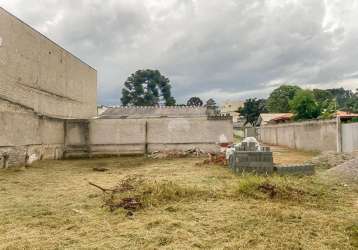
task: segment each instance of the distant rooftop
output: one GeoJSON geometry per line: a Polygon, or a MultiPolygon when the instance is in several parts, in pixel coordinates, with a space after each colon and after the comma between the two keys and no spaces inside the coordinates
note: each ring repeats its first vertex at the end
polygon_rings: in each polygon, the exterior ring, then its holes
{"type": "Polygon", "coordinates": [[[358,117],[358,113],[354,113],[343,111],[337,111],[336,114],[336,116],[343,118],[351,118],[358,117]]]}
{"type": "Polygon", "coordinates": [[[99,117],[103,119],[116,119],[120,118],[125,119],[148,118],[171,117],[191,117],[206,116],[206,107],[200,107],[178,106],[159,107],[147,106],[135,106],[131,107],[123,106],[121,107],[111,107],[104,111],[99,117]]]}
{"type": "Polygon", "coordinates": [[[238,100],[234,101],[225,101],[221,107],[220,109],[222,113],[231,112],[237,112],[240,107],[244,107],[244,101],[238,100]]]}
{"type": "Polygon", "coordinates": [[[291,113],[261,113],[257,122],[257,125],[266,125],[271,121],[285,119],[291,118],[294,115],[291,113]]]}

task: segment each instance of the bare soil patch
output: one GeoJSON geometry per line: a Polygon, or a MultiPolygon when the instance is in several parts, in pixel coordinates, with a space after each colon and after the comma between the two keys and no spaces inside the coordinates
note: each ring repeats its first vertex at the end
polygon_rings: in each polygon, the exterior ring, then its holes
{"type": "Polygon", "coordinates": [[[277,164],[299,164],[312,160],[312,158],[320,154],[318,152],[310,151],[300,151],[287,148],[278,146],[270,146],[271,150],[273,153],[274,163],[277,164]]]}

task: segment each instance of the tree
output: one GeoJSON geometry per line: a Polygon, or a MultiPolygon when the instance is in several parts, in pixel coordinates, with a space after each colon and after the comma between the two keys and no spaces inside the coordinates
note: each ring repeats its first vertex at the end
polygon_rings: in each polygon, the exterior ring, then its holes
{"type": "Polygon", "coordinates": [[[214,99],[211,98],[206,102],[206,106],[216,107],[216,103],[214,99]]]}
{"type": "Polygon", "coordinates": [[[194,106],[198,107],[203,106],[203,101],[198,97],[191,97],[187,102],[187,106],[194,106]]]}
{"type": "Polygon", "coordinates": [[[207,112],[207,114],[210,116],[214,116],[219,114],[220,112],[217,105],[216,104],[215,100],[211,98],[206,102],[207,112]]]}
{"type": "Polygon", "coordinates": [[[353,97],[352,97],[347,101],[345,110],[350,112],[357,113],[358,113],[358,90],[354,95],[353,97]]]}
{"type": "Polygon", "coordinates": [[[309,119],[316,118],[320,115],[320,111],[318,106],[316,102],[312,91],[308,90],[301,90],[296,93],[296,94],[289,104],[290,104],[291,109],[295,115],[295,119],[309,119]]]}
{"type": "Polygon", "coordinates": [[[332,93],[330,91],[321,89],[313,89],[313,93],[314,97],[318,104],[324,105],[326,103],[334,99],[334,97],[332,93]]]}
{"type": "Polygon", "coordinates": [[[247,99],[244,104],[244,107],[240,108],[239,108],[238,112],[241,114],[239,115],[245,117],[246,120],[245,125],[248,123],[250,123],[254,127],[257,120],[261,113],[266,113],[267,111],[266,104],[266,100],[253,98],[254,99],[247,99]]]}
{"type": "Polygon", "coordinates": [[[335,97],[337,101],[337,105],[340,110],[351,112],[358,113],[358,89],[354,92],[350,90],[346,90],[342,88],[337,88],[335,89],[328,89],[335,97]]]}
{"type": "Polygon", "coordinates": [[[277,113],[283,113],[290,112],[290,108],[289,103],[294,97],[297,91],[301,90],[301,88],[297,86],[289,85],[281,85],[280,87],[275,89],[270,95],[267,101],[267,107],[270,112],[277,113]]]}
{"type": "Polygon", "coordinates": [[[332,116],[336,111],[336,102],[334,97],[331,92],[321,89],[313,89],[313,95],[316,102],[322,118],[331,118],[332,116]]]}
{"type": "Polygon", "coordinates": [[[161,104],[165,104],[167,106],[171,106],[175,105],[176,101],[171,95],[171,87],[169,79],[164,76],[157,70],[152,70],[149,69],[145,70],[139,70],[132,74],[128,78],[124,84],[125,86],[122,90],[122,96],[121,100],[123,105],[126,106],[130,105],[137,106],[153,106],[161,104]]]}
{"type": "Polygon", "coordinates": [[[354,93],[350,90],[346,90],[343,88],[334,88],[332,89],[327,89],[326,91],[330,92],[335,99],[337,104],[337,107],[340,109],[345,109],[347,108],[347,104],[352,97],[354,97],[354,93]]]}

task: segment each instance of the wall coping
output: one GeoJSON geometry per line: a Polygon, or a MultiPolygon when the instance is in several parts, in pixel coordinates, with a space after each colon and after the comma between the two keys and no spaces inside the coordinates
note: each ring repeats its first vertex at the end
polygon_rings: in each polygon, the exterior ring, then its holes
{"type": "Polygon", "coordinates": [[[336,119],[331,119],[327,120],[313,120],[297,122],[293,122],[281,124],[271,125],[266,125],[258,127],[259,129],[272,128],[286,127],[293,126],[313,125],[325,124],[336,123],[336,119]]]}

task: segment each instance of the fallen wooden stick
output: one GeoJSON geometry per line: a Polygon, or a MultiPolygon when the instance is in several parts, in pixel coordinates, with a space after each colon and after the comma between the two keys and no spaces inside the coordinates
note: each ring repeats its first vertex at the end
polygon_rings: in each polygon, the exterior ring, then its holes
{"type": "Polygon", "coordinates": [[[108,192],[108,191],[112,192],[115,190],[111,189],[104,188],[98,185],[91,182],[89,182],[89,184],[99,189],[104,192],[108,192]]]}

